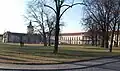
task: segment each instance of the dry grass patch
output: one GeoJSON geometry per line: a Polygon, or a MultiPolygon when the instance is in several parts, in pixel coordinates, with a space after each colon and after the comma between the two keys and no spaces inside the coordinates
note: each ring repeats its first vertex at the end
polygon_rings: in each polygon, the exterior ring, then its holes
{"type": "Polygon", "coordinates": [[[20,47],[19,44],[0,44],[0,62],[16,63],[60,63],[73,61],[82,60],[90,59],[95,58],[107,56],[116,55],[120,55],[120,47],[118,48],[114,48],[112,53],[108,52],[108,49],[98,47],[88,46],[77,46],[61,45],[59,47],[59,52],[58,54],[54,54],[52,53],[53,51],[53,47],[45,47],[41,45],[37,44],[36,45],[34,44],[25,44],[25,46],[24,47],[20,47]]]}

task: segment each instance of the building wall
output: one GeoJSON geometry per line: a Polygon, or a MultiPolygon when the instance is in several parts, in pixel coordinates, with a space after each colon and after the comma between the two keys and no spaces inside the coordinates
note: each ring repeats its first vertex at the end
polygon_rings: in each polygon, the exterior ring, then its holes
{"type": "Polygon", "coordinates": [[[8,42],[17,43],[21,40],[20,39],[19,36],[11,34],[10,36],[9,34],[9,37],[8,42]]]}
{"type": "MultiPolygon", "coordinates": [[[[114,34],[113,43],[114,46],[117,41],[117,36],[118,35],[114,34]]],[[[120,47],[120,34],[118,37],[118,44],[120,47]]],[[[110,46],[110,42],[109,40],[109,44],[110,46]]],[[[110,40],[111,40],[111,39],[110,38],[110,40]]]]}
{"type": "Polygon", "coordinates": [[[60,43],[63,44],[61,43],[66,44],[91,44],[91,40],[90,36],[87,36],[83,34],[79,34],[81,35],[63,35],[59,36],[59,43],[60,43]]]}
{"type": "Polygon", "coordinates": [[[18,34],[14,33],[16,34],[12,33],[4,33],[3,38],[3,42],[6,43],[18,43],[22,41],[22,42],[27,43],[40,43],[41,42],[41,38],[40,35],[32,34],[33,35],[23,34],[18,33],[20,34],[16,33],[18,34]]]}
{"type": "MultiPolygon", "coordinates": [[[[42,42],[42,37],[40,35],[30,34],[32,35],[28,34],[22,34],[18,33],[20,34],[16,33],[18,34],[10,33],[5,33],[4,32],[3,37],[2,39],[4,43],[10,42],[13,43],[19,43],[21,39],[21,35],[22,37],[22,42],[27,43],[38,43],[42,42]]],[[[79,45],[84,44],[92,44],[92,41],[89,35],[85,34],[78,34],[76,35],[60,35],[59,38],[59,44],[75,44],[79,45]]],[[[115,44],[115,43],[117,39],[116,37],[118,36],[114,35],[113,44],[114,46],[115,44]]],[[[55,39],[53,35],[51,38],[51,43],[55,43],[55,39]]],[[[100,37],[98,37],[97,44],[100,44],[100,37]]],[[[120,35],[119,37],[119,41],[118,45],[120,45],[120,35]]],[[[94,43],[96,43],[96,41],[94,38],[94,43]]],[[[109,43],[110,45],[110,40],[109,43]]]]}
{"type": "MultiPolygon", "coordinates": [[[[59,38],[59,43],[62,44],[60,43],[65,44],[92,44],[92,40],[89,35],[84,34],[80,34],[78,35],[60,35],[59,38]]],[[[117,41],[117,35],[115,33],[113,40],[113,47],[117,41]]],[[[97,40],[97,44],[100,45],[101,43],[100,37],[98,35],[97,40]]],[[[119,36],[118,45],[120,45],[120,34],[119,36]]],[[[94,37],[94,43],[96,43],[96,39],[94,37]]],[[[112,39],[109,39],[108,43],[109,41],[109,46],[110,44],[110,40],[112,39]]]]}
{"type": "Polygon", "coordinates": [[[9,38],[8,35],[9,34],[5,32],[3,35],[3,40],[1,40],[5,43],[7,43],[9,38]]]}

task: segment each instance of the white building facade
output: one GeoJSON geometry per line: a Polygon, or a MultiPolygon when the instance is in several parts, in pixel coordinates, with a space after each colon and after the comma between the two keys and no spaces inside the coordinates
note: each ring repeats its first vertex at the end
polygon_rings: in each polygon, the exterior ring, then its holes
{"type": "Polygon", "coordinates": [[[91,44],[92,42],[92,41],[90,37],[87,33],[88,32],[82,32],[78,33],[61,33],[59,37],[59,43],[62,44],[81,44],[79,45],[84,44],[91,44]]]}

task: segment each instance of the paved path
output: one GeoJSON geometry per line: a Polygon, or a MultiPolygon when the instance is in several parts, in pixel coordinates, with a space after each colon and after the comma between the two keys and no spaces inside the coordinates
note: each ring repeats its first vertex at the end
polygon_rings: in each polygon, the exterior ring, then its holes
{"type": "Polygon", "coordinates": [[[6,64],[0,63],[0,71],[9,71],[7,70],[11,71],[9,70],[14,71],[120,71],[120,55],[119,57],[105,58],[93,60],[81,62],[77,62],[65,64],[59,64],[45,65],[22,65],[10,64],[6,64]]]}

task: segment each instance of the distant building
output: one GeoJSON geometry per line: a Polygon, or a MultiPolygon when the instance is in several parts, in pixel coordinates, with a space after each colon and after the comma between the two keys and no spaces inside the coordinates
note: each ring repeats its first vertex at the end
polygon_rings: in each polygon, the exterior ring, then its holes
{"type": "Polygon", "coordinates": [[[34,27],[32,26],[32,22],[30,21],[29,25],[27,27],[27,34],[33,34],[34,32],[34,27]]]}
{"type": "MultiPolygon", "coordinates": [[[[81,45],[88,44],[92,44],[92,39],[89,33],[87,32],[80,32],[78,33],[61,33],[59,37],[59,44],[74,44],[81,45]]],[[[101,44],[102,40],[101,41],[100,36],[97,36],[97,41],[94,37],[93,41],[94,39],[94,45],[96,42],[99,46],[101,44]]],[[[117,40],[117,36],[116,32],[115,32],[113,40],[113,44],[114,46],[117,40]]],[[[120,36],[119,34],[118,45],[120,45],[120,36]]],[[[109,42],[110,45],[110,38],[108,42],[109,42]]],[[[111,36],[108,37],[111,38],[111,36]]]]}
{"type": "MultiPolygon", "coordinates": [[[[43,38],[42,40],[43,37],[39,34],[35,34],[34,31],[34,27],[32,25],[31,20],[29,24],[27,27],[27,33],[20,33],[10,32],[8,31],[6,32],[2,35],[0,35],[0,40],[1,40],[5,43],[17,43],[21,42],[28,43],[34,43],[32,44],[38,43],[38,44],[43,42],[43,38]]],[[[92,39],[89,32],[81,32],[77,33],[60,33],[59,38],[59,44],[70,44],[81,45],[88,44],[92,44],[92,39]]],[[[95,38],[93,38],[94,42],[94,43],[101,44],[101,41],[99,36],[98,36],[96,41],[95,38]]],[[[55,37],[53,34],[50,39],[52,41],[50,43],[54,44],[55,42],[55,37]]],[[[116,39],[117,35],[116,37],[116,32],[115,32],[113,40],[113,46],[116,42],[117,38],[116,39]]],[[[119,37],[119,41],[118,45],[120,45],[120,35],[119,37]]],[[[48,41],[48,35],[46,35],[47,37],[47,43],[48,41]]],[[[109,43],[111,42],[109,41],[108,41],[109,43]]],[[[48,34],[47,32],[46,34],[48,34]]],[[[110,36],[109,37],[110,39],[110,36]]]]}
{"type": "Polygon", "coordinates": [[[59,37],[59,43],[62,44],[91,44],[92,42],[91,38],[87,32],[80,32],[78,33],[61,33],[59,37]]]}
{"type": "Polygon", "coordinates": [[[9,32],[5,32],[3,35],[3,42],[6,43],[19,43],[21,41],[25,43],[40,43],[41,41],[41,36],[38,34],[33,34],[31,35],[23,33],[19,33],[9,32]]]}
{"type": "Polygon", "coordinates": [[[42,42],[42,39],[40,34],[34,34],[34,29],[32,25],[31,20],[28,27],[27,25],[27,33],[20,33],[10,32],[8,31],[3,34],[3,39],[2,39],[4,43],[18,43],[22,41],[22,42],[27,43],[38,43],[42,42]]]}

